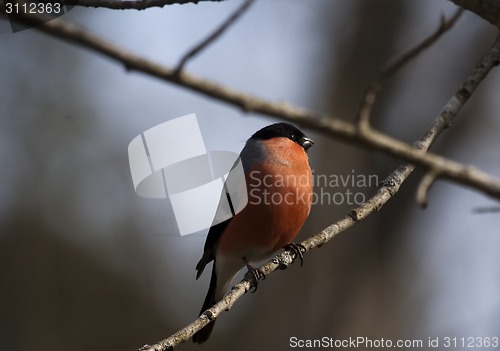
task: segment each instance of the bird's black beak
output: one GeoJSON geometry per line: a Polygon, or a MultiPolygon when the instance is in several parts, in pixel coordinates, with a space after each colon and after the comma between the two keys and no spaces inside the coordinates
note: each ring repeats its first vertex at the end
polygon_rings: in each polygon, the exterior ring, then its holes
{"type": "Polygon", "coordinates": [[[314,141],[306,137],[302,137],[300,140],[299,144],[306,150],[308,150],[314,143],[314,141]]]}

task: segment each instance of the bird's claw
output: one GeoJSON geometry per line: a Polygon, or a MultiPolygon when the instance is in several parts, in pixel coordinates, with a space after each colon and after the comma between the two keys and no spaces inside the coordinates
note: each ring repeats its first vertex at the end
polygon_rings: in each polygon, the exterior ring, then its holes
{"type": "Polygon", "coordinates": [[[300,259],[300,265],[303,266],[303,254],[306,250],[306,249],[302,244],[290,243],[285,246],[283,249],[292,251],[294,255],[293,259],[292,263],[293,262],[298,258],[300,259]]]}
{"type": "Polygon", "coordinates": [[[253,291],[250,292],[254,293],[257,290],[259,281],[265,279],[265,275],[260,269],[253,267],[245,258],[243,259],[248,269],[246,276],[250,281],[251,287],[250,286],[251,290],[253,287],[253,291]]]}
{"type": "Polygon", "coordinates": [[[253,293],[257,290],[259,281],[265,279],[265,275],[260,269],[252,267],[249,271],[251,274],[251,288],[253,288],[254,289],[250,292],[253,293]]]}

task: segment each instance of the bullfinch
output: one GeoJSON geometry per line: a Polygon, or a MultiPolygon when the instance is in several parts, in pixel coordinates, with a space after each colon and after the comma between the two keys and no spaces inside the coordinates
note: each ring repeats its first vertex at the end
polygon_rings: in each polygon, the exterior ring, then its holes
{"type": "MultiPolygon", "coordinates": [[[[282,248],[291,248],[302,261],[302,253],[297,245],[292,242],[308,217],[312,203],[312,174],[308,160],[307,150],[313,145],[313,141],[305,136],[299,129],[288,123],[276,123],[260,129],[247,141],[240,155],[240,159],[244,170],[248,200],[247,205],[233,217],[210,228],[204,247],[204,252],[196,267],[198,280],[208,262],[214,261],[209,288],[199,315],[222,299],[238,272],[245,266],[252,272],[255,290],[259,279],[264,278],[262,272],[252,266],[252,262],[258,262],[267,258],[282,248]]],[[[195,343],[204,343],[209,337],[216,322],[213,321],[192,336],[195,343]]]]}

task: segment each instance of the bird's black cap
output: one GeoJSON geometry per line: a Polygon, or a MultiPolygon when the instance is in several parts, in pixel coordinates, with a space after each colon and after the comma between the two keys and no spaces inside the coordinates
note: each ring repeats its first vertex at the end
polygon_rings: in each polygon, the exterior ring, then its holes
{"type": "Polygon", "coordinates": [[[272,138],[281,137],[285,137],[299,144],[306,150],[314,144],[312,140],[306,137],[304,133],[294,126],[288,123],[280,122],[265,127],[261,129],[252,135],[252,139],[259,140],[267,140],[272,138]]]}

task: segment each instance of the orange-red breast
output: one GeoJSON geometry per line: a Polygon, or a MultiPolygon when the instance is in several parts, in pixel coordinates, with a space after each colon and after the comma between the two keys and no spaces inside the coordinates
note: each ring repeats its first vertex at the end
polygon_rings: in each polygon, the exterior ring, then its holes
{"type": "MultiPolygon", "coordinates": [[[[250,264],[265,259],[280,249],[292,245],[297,251],[297,247],[292,242],[308,217],[312,203],[312,175],[306,151],[313,145],[313,141],[305,136],[300,130],[288,123],[276,123],[258,130],[247,142],[240,155],[245,175],[248,199],[246,207],[229,220],[215,225],[210,229],[204,246],[204,254],[196,266],[198,279],[207,264],[213,260],[212,274],[208,291],[200,315],[222,298],[230,287],[234,278],[243,267],[247,266],[254,274],[256,285],[262,274],[250,264]]],[[[193,342],[202,343],[208,339],[214,326],[215,320],[193,335],[193,342]]]]}

